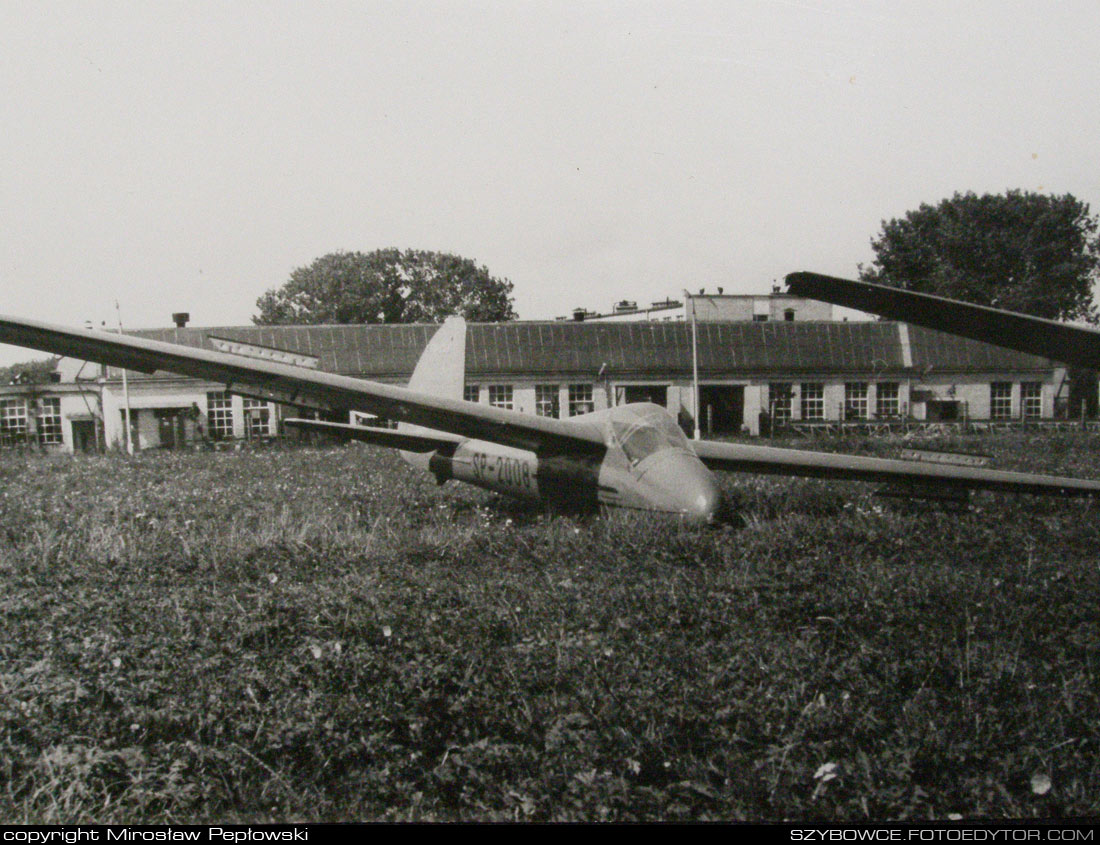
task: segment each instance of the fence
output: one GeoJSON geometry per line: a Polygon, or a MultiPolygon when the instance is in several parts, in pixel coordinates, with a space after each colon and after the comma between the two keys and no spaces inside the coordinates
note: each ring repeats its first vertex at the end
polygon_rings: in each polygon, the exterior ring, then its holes
{"type": "Polygon", "coordinates": [[[897,420],[823,421],[791,421],[774,429],[775,436],[823,437],[857,435],[866,436],[917,435],[954,435],[970,433],[1000,433],[1030,431],[1079,431],[1100,432],[1100,420],[1028,420],[931,422],[920,420],[901,419],[897,420]]]}

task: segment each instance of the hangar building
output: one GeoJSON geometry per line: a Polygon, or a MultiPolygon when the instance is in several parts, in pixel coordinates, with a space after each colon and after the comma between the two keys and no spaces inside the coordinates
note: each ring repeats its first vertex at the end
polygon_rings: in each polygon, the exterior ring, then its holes
{"type": "MultiPolygon", "coordinates": [[[[798,318],[698,321],[699,424],[704,436],[791,430],[805,433],[849,427],[886,428],[927,424],[989,425],[1053,419],[1067,392],[1065,370],[1049,360],[901,323],[878,321],[840,322],[798,318]]],[[[566,417],[627,402],[653,401],[671,410],[689,430],[694,424],[692,324],[687,320],[576,320],[471,324],[467,334],[467,399],[536,414],[566,417]]],[[[0,443],[35,441],[49,448],[76,451],[123,444],[127,392],[135,448],[177,447],[201,439],[239,441],[280,435],[280,419],[311,411],[226,392],[224,386],[165,373],[129,373],[125,391],[119,369],[63,360],[58,382],[42,385],[11,385],[0,388],[0,443]]],[[[130,332],[146,338],[269,359],[389,383],[405,384],[435,325],[330,325],[316,326],[180,327],[130,332]]],[[[791,307],[784,300],[776,316],[791,307]]]]}

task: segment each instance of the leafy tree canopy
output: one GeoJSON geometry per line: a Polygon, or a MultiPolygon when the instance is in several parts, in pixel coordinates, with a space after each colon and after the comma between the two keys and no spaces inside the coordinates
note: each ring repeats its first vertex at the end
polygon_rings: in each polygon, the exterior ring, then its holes
{"type": "Polygon", "coordinates": [[[265,293],[257,302],[259,313],[252,318],[255,324],[387,323],[440,322],[448,316],[459,313],[470,321],[490,322],[515,319],[511,294],[512,282],[491,276],[487,268],[477,266],[473,260],[449,254],[413,250],[383,249],[370,252],[336,252],[320,257],[308,266],[295,269],[285,285],[265,293]]]}
{"type": "Polygon", "coordinates": [[[1089,214],[1089,206],[1070,195],[1054,196],[1014,190],[1001,195],[956,194],[934,206],[923,204],[900,219],[883,222],[881,233],[871,241],[876,257],[870,267],[860,266],[861,280],[899,287],[1053,319],[1083,319],[1097,321],[1091,292],[1100,267],[1100,243],[1097,219],[1089,214]]]}
{"type": "Polygon", "coordinates": [[[55,356],[47,359],[41,359],[18,363],[0,367],[0,384],[10,384],[17,382],[28,384],[43,384],[50,381],[50,374],[55,371],[60,357],[55,356]]]}

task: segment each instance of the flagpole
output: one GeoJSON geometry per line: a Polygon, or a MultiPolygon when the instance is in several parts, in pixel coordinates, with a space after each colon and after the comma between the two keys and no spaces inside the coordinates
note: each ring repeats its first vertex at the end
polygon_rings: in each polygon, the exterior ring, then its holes
{"type": "Polygon", "coordinates": [[[692,350],[694,410],[693,416],[694,422],[694,440],[700,441],[700,401],[698,371],[697,326],[696,309],[694,305],[694,299],[685,288],[684,290],[685,302],[685,307],[689,299],[691,300],[692,336],[692,350]]]}
{"type": "MultiPolygon", "coordinates": [[[[132,456],[134,452],[132,439],[131,426],[131,411],[126,368],[121,367],[124,396],[125,439],[126,453],[132,456]]],[[[118,322],[118,333],[122,336],[123,330],[119,304],[117,298],[115,302],[118,322]]]]}

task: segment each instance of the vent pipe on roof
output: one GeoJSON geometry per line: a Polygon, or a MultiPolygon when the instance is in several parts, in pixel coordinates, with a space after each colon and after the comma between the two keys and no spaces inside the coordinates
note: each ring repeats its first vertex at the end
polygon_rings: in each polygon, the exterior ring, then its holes
{"type": "Polygon", "coordinates": [[[190,318],[189,312],[177,312],[172,314],[172,320],[177,328],[185,328],[190,318]]]}

